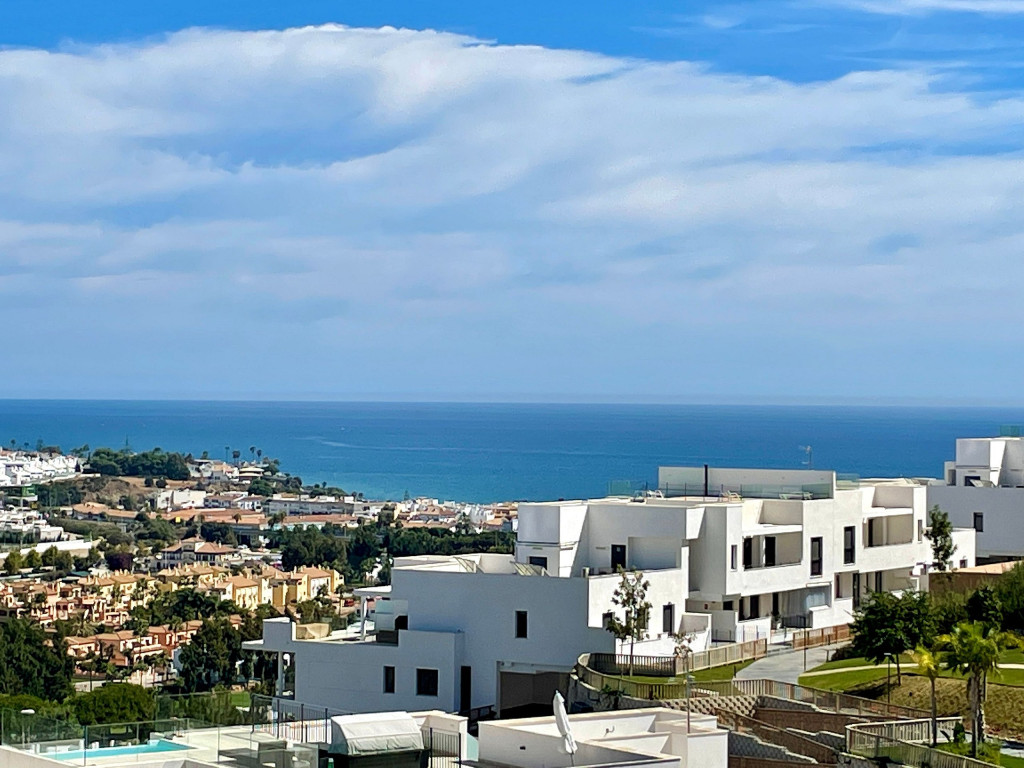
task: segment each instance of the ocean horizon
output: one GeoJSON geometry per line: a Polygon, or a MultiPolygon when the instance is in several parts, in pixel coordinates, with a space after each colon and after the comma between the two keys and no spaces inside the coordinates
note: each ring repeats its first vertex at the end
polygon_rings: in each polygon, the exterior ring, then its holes
{"type": "Polygon", "coordinates": [[[1024,407],[1008,406],[642,404],[591,403],[153,400],[0,400],[0,444],[35,447],[38,441],[68,450],[79,446],[169,450],[229,458],[235,449],[247,460],[253,447],[281,461],[282,469],[310,483],[323,482],[379,499],[401,499],[405,494],[475,502],[593,497],[627,486],[656,485],[658,465],[709,465],[724,467],[789,468],[807,467],[809,445],[814,467],[867,477],[938,477],[954,453],[956,437],[996,436],[1002,425],[1024,424],[1024,407]]]}

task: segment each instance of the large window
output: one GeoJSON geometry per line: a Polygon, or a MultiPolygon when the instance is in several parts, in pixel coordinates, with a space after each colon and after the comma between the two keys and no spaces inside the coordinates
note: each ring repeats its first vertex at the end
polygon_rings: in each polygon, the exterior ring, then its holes
{"type": "Polygon", "coordinates": [[[844,564],[851,564],[855,563],[855,529],[852,525],[844,528],[843,548],[844,546],[844,564]]]}
{"type": "Polygon", "coordinates": [[[439,686],[438,682],[439,674],[437,669],[428,669],[418,668],[416,671],[416,695],[421,696],[429,696],[436,697],[438,694],[439,686]]]}
{"type": "Polygon", "coordinates": [[[527,611],[515,611],[515,638],[528,638],[528,618],[527,611]]]}
{"type": "Polygon", "coordinates": [[[385,666],[383,669],[383,692],[388,694],[395,693],[395,666],[385,666]]]}
{"type": "Polygon", "coordinates": [[[744,569],[750,569],[753,565],[753,542],[752,538],[748,537],[743,539],[742,545],[743,547],[743,565],[744,569]]]}
{"type": "Polygon", "coordinates": [[[812,537],[811,542],[810,551],[811,555],[810,574],[813,577],[822,575],[823,571],[822,553],[823,545],[823,537],[812,537]]]}

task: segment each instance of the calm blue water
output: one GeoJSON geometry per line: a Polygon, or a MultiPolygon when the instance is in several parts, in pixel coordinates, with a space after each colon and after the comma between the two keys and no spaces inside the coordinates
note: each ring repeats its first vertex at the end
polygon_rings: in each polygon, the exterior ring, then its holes
{"type": "Polygon", "coordinates": [[[84,758],[95,759],[117,756],[146,754],[186,750],[191,748],[186,745],[161,739],[157,741],[142,744],[116,747],[105,747],[87,750],[81,750],[50,754],[46,756],[58,760],[79,760],[84,758]]]}
{"type": "Polygon", "coordinates": [[[65,450],[83,444],[120,448],[127,440],[136,451],[154,447],[224,458],[226,445],[248,456],[251,444],[282,461],[282,468],[310,482],[324,481],[377,498],[401,498],[404,493],[474,501],[569,498],[607,493],[610,481],[655,481],[659,464],[778,468],[799,467],[805,458],[799,446],[813,445],[814,466],[868,476],[941,475],[943,462],[953,457],[955,438],[998,434],[1000,424],[1024,424],[1024,408],[830,407],[683,405],[606,405],[192,402],[144,401],[0,401],[0,442],[60,444],[65,450]]]}

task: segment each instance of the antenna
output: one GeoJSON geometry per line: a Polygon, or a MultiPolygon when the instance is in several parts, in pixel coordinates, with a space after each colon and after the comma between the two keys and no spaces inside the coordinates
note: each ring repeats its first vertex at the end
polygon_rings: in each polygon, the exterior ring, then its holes
{"type": "Polygon", "coordinates": [[[799,446],[799,450],[805,453],[806,459],[802,463],[808,467],[809,469],[813,469],[813,448],[809,445],[804,446],[799,446]]]}

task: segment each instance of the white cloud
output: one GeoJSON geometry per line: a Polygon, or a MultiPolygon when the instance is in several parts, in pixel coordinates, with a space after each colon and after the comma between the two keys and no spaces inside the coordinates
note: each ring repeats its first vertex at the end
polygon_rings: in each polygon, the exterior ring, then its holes
{"type": "Polygon", "coordinates": [[[328,27],[253,33],[194,30],[139,44],[0,53],[0,321],[41,339],[9,381],[13,393],[29,395],[73,369],[83,375],[61,380],[68,394],[189,394],[197,370],[218,372],[201,390],[237,395],[315,391],[462,392],[500,382],[504,392],[602,392],[684,394],[696,391],[929,394],[943,383],[931,374],[908,375],[901,355],[933,345],[932,365],[961,364],[943,349],[978,350],[976,316],[985,315],[985,344],[1015,343],[1019,322],[1024,164],[1018,155],[987,151],[1010,141],[1024,117],[1024,99],[957,92],[925,71],[877,71],[807,84],[713,73],[699,64],[622,60],[582,52],[495,46],[449,33],[328,27]],[[266,374],[283,349],[290,360],[318,362],[309,372],[266,374]],[[90,341],[53,358],[70,326],[90,341]],[[742,360],[743,366],[712,366],[689,378],[694,361],[742,360]],[[651,360],[638,378],[633,359],[651,360]]]}

